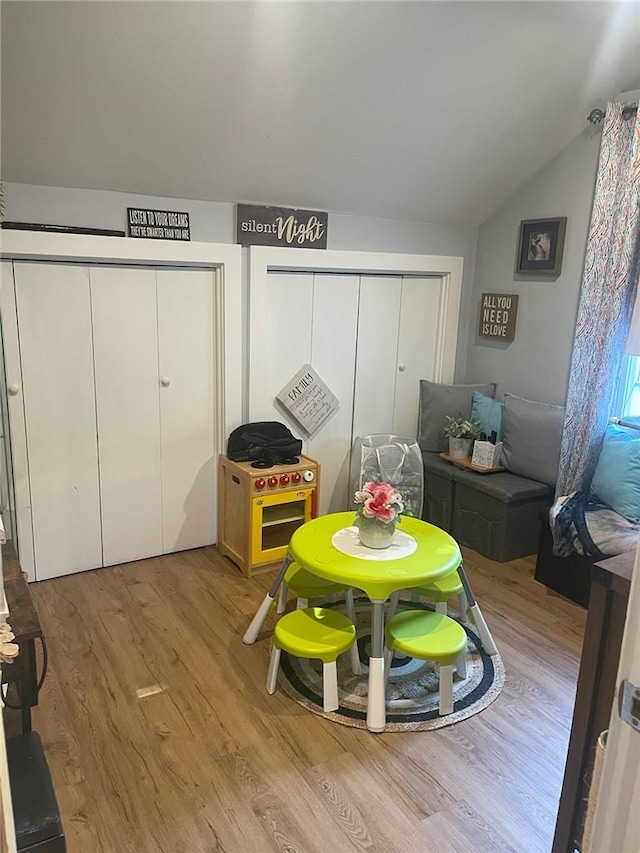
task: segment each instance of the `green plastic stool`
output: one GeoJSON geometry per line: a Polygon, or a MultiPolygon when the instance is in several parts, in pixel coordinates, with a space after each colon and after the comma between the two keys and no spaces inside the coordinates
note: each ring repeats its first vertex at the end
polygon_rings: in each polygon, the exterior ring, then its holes
{"type": "Polygon", "coordinates": [[[354,645],[356,637],[356,629],[352,621],[342,614],[329,609],[316,607],[292,611],[281,618],[276,624],[273,637],[273,644],[267,678],[267,691],[271,694],[275,693],[280,656],[282,648],[293,656],[321,660],[323,664],[323,708],[325,712],[337,710],[339,706],[336,662],[339,655],[354,645]]]}
{"type": "Polygon", "coordinates": [[[331,596],[347,590],[346,586],[320,577],[312,574],[297,563],[293,562],[288,568],[280,589],[277,613],[285,613],[288,591],[291,590],[297,594],[297,609],[306,609],[310,598],[325,596],[331,596]]]}
{"type": "MultiPolygon", "coordinates": [[[[279,592],[277,614],[285,613],[286,603],[289,588],[297,594],[296,609],[305,609],[309,607],[309,598],[326,597],[330,601],[335,601],[335,594],[344,592],[347,616],[355,626],[356,622],[355,605],[353,589],[347,586],[327,580],[311,573],[294,562],[288,568],[279,592]]],[[[353,644],[350,654],[350,663],[353,674],[361,675],[361,666],[357,644],[353,644]]]]}
{"type": "Polygon", "coordinates": [[[421,611],[401,611],[387,623],[385,634],[386,638],[385,659],[385,675],[387,679],[394,651],[402,652],[412,658],[431,660],[439,664],[439,715],[443,716],[453,712],[453,665],[455,661],[457,676],[463,679],[466,677],[466,660],[467,634],[460,624],[444,614],[421,611]]]}
{"type": "Polygon", "coordinates": [[[460,619],[467,621],[467,600],[463,585],[457,571],[456,571],[438,581],[411,589],[412,601],[418,601],[422,597],[435,602],[435,611],[447,615],[447,602],[455,597],[458,598],[460,619]]]}
{"type": "MultiPolygon", "coordinates": [[[[448,601],[457,596],[460,620],[467,622],[468,618],[467,614],[468,604],[463,585],[457,571],[457,570],[439,580],[422,586],[410,588],[411,600],[416,603],[425,598],[435,603],[435,612],[448,615],[448,601]]],[[[400,591],[391,596],[387,618],[391,619],[396,614],[400,591]]]]}

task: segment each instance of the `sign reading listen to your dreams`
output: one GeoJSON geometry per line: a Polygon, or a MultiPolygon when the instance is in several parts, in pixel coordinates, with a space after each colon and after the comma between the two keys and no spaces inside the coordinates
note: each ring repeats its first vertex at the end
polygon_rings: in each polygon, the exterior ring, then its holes
{"type": "Polygon", "coordinates": [[[185,212],[168,211],[148,209],[127,208],[128,237],[177,240],[190,240],[190,229],[189,214],[185,212]]]}
{"type": "Polygon", "coordinates": [[[315,432],[338,408],[338,400],[323,382],[311,365],[306,364],[284,387],[276,396],[277,400],[309,435],[315,432]]]}

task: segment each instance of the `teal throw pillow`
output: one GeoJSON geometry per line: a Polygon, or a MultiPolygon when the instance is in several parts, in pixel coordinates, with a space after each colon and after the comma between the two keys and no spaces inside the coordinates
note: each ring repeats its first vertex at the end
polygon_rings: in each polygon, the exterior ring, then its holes
{"type": "Polygon", "coordinates": [[[591,486],[591,492],[620,515],[632,522],[640,523],[640,433],[625,430],[613,425],[608,425],[591,486]]]}
{"type": "Polygon", "coordinates": [[[472,396],[472,405],[470,419],[477,421],[481,424],[482,430],[486,435],[488,440],[494,430],[497,434],[497,442],[502,441],[503,434],[502,427],[502,423],[504,403],[493,399],[479,392],[475,391],[472,396]]]}

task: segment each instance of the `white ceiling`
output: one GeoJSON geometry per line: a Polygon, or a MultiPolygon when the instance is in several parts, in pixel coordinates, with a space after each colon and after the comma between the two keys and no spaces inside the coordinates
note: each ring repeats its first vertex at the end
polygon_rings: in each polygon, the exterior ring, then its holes
{"type": "Polygon", "coordinates": [[[2,179],[9,182],[117,190],[169,197],[282,205],[386,217],[473,225],[481,222],[585,127],[588,112],[619,92],[640,87],[640,3],[636,2],[339,2],[5,2],[1,4],[2,179]]]}

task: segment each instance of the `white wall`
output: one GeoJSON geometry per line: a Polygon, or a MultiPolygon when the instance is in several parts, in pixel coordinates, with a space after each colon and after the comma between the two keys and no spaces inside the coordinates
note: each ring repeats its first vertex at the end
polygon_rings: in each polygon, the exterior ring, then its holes
{"type": "MultiPolygon", "coordinates": [[[[190,214],[191,238],[195,241],[235,243],[235,204],[155,197],[118,192],[64,188],[7,183],[5,187],[5,220],[9,222],[24,222],[126,230],[126,208],[135,206],[184,211],[190,214]]],[[[475,261],[477,228],[453,226],[329,213],[328,248],[332,249],[460,256],[464,258],[463,291],[456,363],[456,380],[463,381],[468,341],[470,337],[470,299],[475,261]]]]}
{"type": "Polygon", "coordinates": [[[466,375],[467,382],[496,381],[498,397],[506,392],[553,404],[565,404],[573,338],[602,129],[590,127],[569,144],[532,179],[517,192],[479,229],[475,275],[470,306],[471,324],[466,375]],[[567,216],[567,226],[562,271],[556,281],[539,279],[515,280],[514,269],[520,220],[567,216]],[[515,340],[510,343],[487,340],[477,335],[480,299],[483,292],[518,294],[519,300],[515,340]]]}

